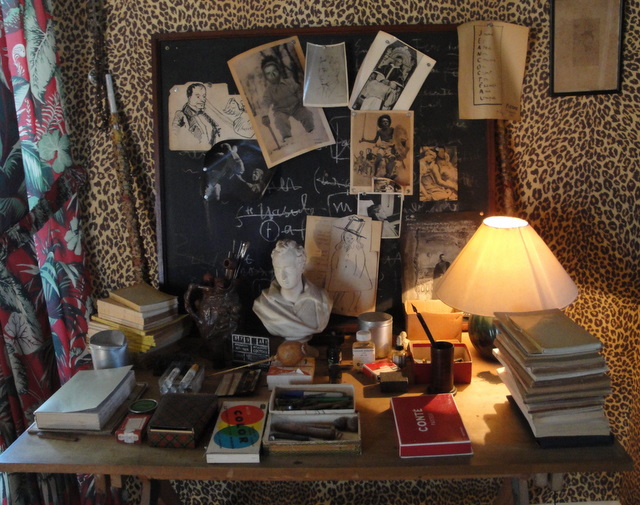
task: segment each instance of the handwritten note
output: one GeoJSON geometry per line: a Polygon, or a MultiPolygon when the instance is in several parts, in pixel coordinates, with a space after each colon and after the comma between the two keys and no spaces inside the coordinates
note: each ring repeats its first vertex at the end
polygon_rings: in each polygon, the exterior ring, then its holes
{"type": "Polygon", "coordinates": [[[460,119],[497,119],[520,120],[520,102],[527,50],[528,28],[512,24],[493,21],[494,22],[469,22],[458,27],[459,49],[459,77],[458,86],[460,119]]]}

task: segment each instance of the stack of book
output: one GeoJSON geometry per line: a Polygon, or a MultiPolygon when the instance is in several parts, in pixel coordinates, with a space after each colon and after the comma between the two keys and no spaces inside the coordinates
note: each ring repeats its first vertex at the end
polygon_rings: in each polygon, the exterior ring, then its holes
{"type": "Polygon", "coordinates": [[[87,340],[99,331],[116,329],[123,332],[127,340],[129,350],[133,352],[144,352],[165,347],[177,341],[189,332],[191,320],[186,315],[178,313],[178,297],[160,291],[146,283],[140,283],[132,286],[112,291],[107,298],[97,300],[97,314],[93,315],[88,325],[87,340]]]}
{"type": "Polygon", "coordinates": [[[601,353],[601,342],[558,309],[540,311],[513,313],[496,313],[496,324],[499,330],[495,343],[494,354],[503,366],[498,372],[510,393],[510,399],[520,410],[540,445],[550,447],[560,447],[612,443],[608,419],[604,411],[604,399],[612,391],[606,363],[601,353]]]}

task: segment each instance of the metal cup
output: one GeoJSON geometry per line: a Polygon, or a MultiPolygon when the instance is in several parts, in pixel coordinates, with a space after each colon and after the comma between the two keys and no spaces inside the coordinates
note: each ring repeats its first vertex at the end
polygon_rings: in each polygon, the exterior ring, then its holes
{"type": "Polygon", "coordinates": [[[447,393],[451,393],[455,392],[453,371],[454,355],[454,347],[453,343],[445,341],[437,341],[431,347],[431,382],[427,391],[432,394],[447,393]]]}
{"type": "Polygon", "coordinates": [[[127,342],[125,335],[121,331],[115,330],[103,330],[93,335],[90,339],[90,348],[94,370],[102,369],[123,367],[130,364],[127,342]]]}

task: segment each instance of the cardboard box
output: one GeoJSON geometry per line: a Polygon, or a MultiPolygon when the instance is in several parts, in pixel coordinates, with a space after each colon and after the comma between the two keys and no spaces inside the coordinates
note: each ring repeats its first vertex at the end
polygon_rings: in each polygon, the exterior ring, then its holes
{"type": "Polygon", "coordinates": [[[277,360],[272,361],[266,376],[268,388],[271,390],[278,386],[295,385],[301,384],[305,385],[313,382],[315,371],[315,358],[306,357],[294,366],[285,366],[277,360]]]}
{"type": "Polygon", "coordinates": [[[463,313],[456,311],[439,300],[409,300],[404,302],[405,319],[407,336],[409,340],[426,340],[428,338],[412,306],[413,304],[424,319],[430,330],[435,340],[461,341],[463,317],[463,313]]]}
{"type": "MultiPolygon", "coordinates": [[[[410,350],[414,359],[413,370],[415,382],[419,384],[426,384],[430,383],[431,375],[431,365],[430,361],[431,355],[431,345],[429,341],[410,341],[410,350]]],[[[471,382],[472,372],[472,362],[468,349],[464,343],[456,342],[452,342],[454,345],[454,383],[462,384],[471,382]]]]}
{"type": "Polygon", "coordinates": [[[361,434],[360,419],[355,407],[355,388],[349,384],[328,384],[324,385],[307,385],[296,387],[278,386],[272,391],[269,407],[269,414],[263,440],[263,448],[267,454],[311,454],[340,453],[361,454],[361,434]],[[332,393],[352,399],[348,408],[323,409],[317,405],[311,405],[309,409],[303,408],[289,411],[286,406],[276,400],[288,396],[305,399],[315,396],[321,398],[332,393]],[[304,435],[305,428],[319,428],[335,432],[335,438],[323,438],[304,435]]]}

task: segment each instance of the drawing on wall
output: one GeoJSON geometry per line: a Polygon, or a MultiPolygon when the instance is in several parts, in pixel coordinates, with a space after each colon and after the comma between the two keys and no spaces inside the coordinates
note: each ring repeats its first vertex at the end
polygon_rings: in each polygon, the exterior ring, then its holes
{"type": "Polygon", "coordinates": [[[392,111],[385,113],[374,112],[352,111],[351,116],[351,193],[369,192],[373,190],[374,180],[380,178],[391,180],[400,187],[403,194],[409,195],[413,194],[413,158],[412,154],[413,138],[413,111],[396,112],[392,111]]]}
{"type": "Polygon", "coordinates": [[[304,57],[297,36],[259,46],[236,56],[227,62],[245,104],[247,104],[250,118],[268,167],[272,167],[277,164],[312,150],[329,145],[335,142],[324,113],[321,108],[311,108],[303,106],[304,57]]]}
{"type": "Polygon", "coordinates": [[[388,239],[399,238],[401,230],[401,222],[403,198],[403,194],[375,193],[360,193],[358,196],[358,216],[367,216],[376,221],[382,222],[382,239],[388,239]]]}
{"type": "Polygon", "coordinates": [[[403,274],[402,279],[403,289],[402,300],[428,300],[435,299],[434,290],[437,282],[471,237],[481,223],[482,216],[478,213],[460,212],[418,214],[410,216],[405,220],[401,243],[401,248],[403,263],[403,274]]]}
{"type": "Polygon", "coordinates": [[[329,45],[322,45],[307,43],[306,48],[306,61],[304,79],[304,87],[303,102],[305,106],[316,107],[335,107],[348,105],[349,94],[348,89],[346,52],[345,42],[329,45]]]}
{"type": "Polygon", "coordinates": [[[458,169],[457,150],[455,146],[437,147],[421,146],[417,157],[419,161],[420,201],[457,201],[459,188],[458,177],[458,169]]]}
{"type": "Polygon", "coordinates": [[[205,154],[201,179],[201,196],[208,203],[225,203],[233,200],[246,202],[259,199],[263,194],[273,175],[274,170],[266,167],[257,142],[253,140],[245,140],[243,141],[227,141],[218,143],[205,154]]]}
{"type": "Polygon", "coordinates": [[[350,100],[350,105],[353,110],[409,110],[416,96],[436,62],[435,60],[411,47],[390,34],[379,31],[370,47],[357,75],[350,100]]]}
{"type": "Polygon", "coordinates": [[[189,82],[185,84],[177,84],[171,88],[168,100],[168,115],[170,123],[169,132],[169,149],[175,151],[208,151],[218,142],[230,139],[247,139],[254,138],[254,133],[240,95],[228,95],[228,88],[226,83],[215,84],[198,82],[189,82]]]}

